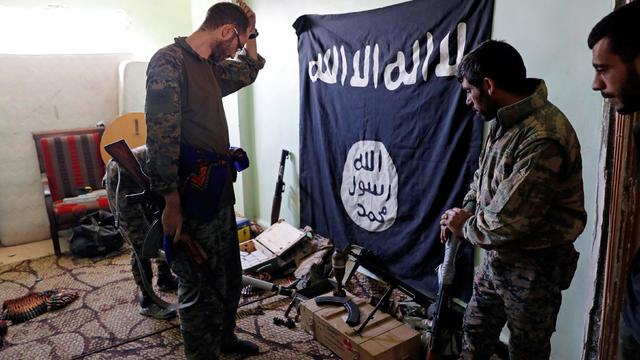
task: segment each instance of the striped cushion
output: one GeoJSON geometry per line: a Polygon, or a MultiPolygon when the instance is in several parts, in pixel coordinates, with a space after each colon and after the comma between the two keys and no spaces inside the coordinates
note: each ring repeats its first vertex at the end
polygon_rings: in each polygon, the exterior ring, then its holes
{"type": "Polygon", "coordinates": [[[101,182],[104,171],[104,165],[101,159],[99,149],[100,133],[79,135],[47,137],[40,139],[40,144],[42,151],[46,172],[53,201],[78,195],[79,189],[88,186],[94,189],[101,188],[101,182]]]}
{"type": "Polygon", "coordinates": [[[65,203],[61,200],[53,202],[53,208],[57,223],[60,224],[66,224],[73,223],[85,215],[94,211],[101,210],[110,211],[107,195],[103,195],[98,197],[95,201],[86,201],[75,203],[65,203]]]}

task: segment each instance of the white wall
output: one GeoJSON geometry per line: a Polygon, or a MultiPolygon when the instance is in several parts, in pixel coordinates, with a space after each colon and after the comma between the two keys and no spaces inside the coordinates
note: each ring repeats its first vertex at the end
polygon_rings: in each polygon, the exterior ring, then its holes
{"type": "MultiPolygon", "coordinates": [[[[0,90],[0,135],[3,140],[0,150],[0,242],[3,245],[12,245],[45,239],[49,237],[48,222],[43,200],[35,149],[30,132],[35,131],[91,126],[101,121],[108,125],[118,114],[118,63],[133,56],[128,54],[81,55],[65,55],[49,58],[45,55],[20,58],[20,55],[1,55],[0,77],[3,86],[0,90]]],[[[1,6],[16,6],[28,9],[42,7],[52,3],[70,8],[124,10],[131,21],[127,27],[132,37],[138,39],[142,45],[135,49],[135,54],[145,60],[157,49],[171,42],[174,36],[186,33],[191,29],[190,1],[160,0],[146,1],[112,0],[0,0],[1,6]]],[[[39,32],[37,24],[32,24],[31,29],[39,32]]],[[[7,50],[0,44],[0,54],[7,50]]],[[[9,33],[16,38],[21,33],[9,33]]],[[[81,43],[77,43],[80,52],[83,47],[81,43]]]]}
{"type": "MultiPolygon", "coordinates": [[[[126,49],[140,59],[147,60],[159,48],[172,42],[173,37],[189,30],[191,26],[190,7],[190,1],[184,0],[139,0],[133,1],[127,0],[5,0],[0,0],[0,5],[7,6],[16,6],[28,9],[32,8],[45,7],[50,4],[65,7],[79,9],[88,9],[123,10],[131,20],[127,25],[131,39],[136,44],[136,48],[126,49]]],[[[37,29],[37,24],[33,24],[32,29],[37,29]]],[[[80,43],[79,47],[83,47],[80,43]]]]}
{"type": "Polygon", "coordinates": [[[0,90],[0,136],[3,140],[0,147],[0,243],[5,246],[25,243],[49,238],[49,228],[36,152],[31,132],[95,126],[97,122],[110,123],[117,115],[118,64],[125,59],[130,58],[132,54],[102,54],[94,55],[0,55],[0,75],[3,85],[0,90]]]}
{"type": "MultiPolygon", "coordinates": [[[[493,38],[508,41],[521,52],[530,76],[544,78],[549,89],[550,98],[571,120],[581,140],[584,169],[586,209],[589,217],[586,229],[576,243],[581,255],[577,272],[572,285],[564,294],[564,299],[557,324],[557,330],[552,340],[552,358],[557,359],[579,359],[582,351],[585,303],[588,295],[588,274],[594,225],[597,170],[601,132],[600,121],[602,102],[598,94],[589,89],[593,73],[590,64],[590,52],[586,45],[587,34],[598,19],[609,11],[610,2],[606,0],[543,0],[531,2],[496,0],[493,38]]],[[[298,160],[299,142],[299,91],[297,39],[291,25],[299,15],[311,13],[339,13],[371,9],[401,2],[377,0],[344,1],[254,0],[250,2],[257,15],[257,28],[261,31],[258,43],[260,53],[267,59],[267,64],[250,91],[241,94],[240,102],[253,107],[253,115],[240,119],[253,129],[248,132],[256,135],[251,141],[256,177],[249,180],[253,184],[251,196],[247,192],[245,202],[256,201],[247,207],[256,212],[250,215],[262,223],[268,223],[281,148],[291,150],[293,155],[285,171],[286,187],[280,216],[296,226],[305,224],[299,224],[298,160]]]]}
{"type": "Polygon", "coordinates": [[[563,303],[557,323],[557,330],[552,339],[552,356],[556,359],[579,359],[581,354],[586,302],[589,291],[589,268],[594,229],[597,177],[601,135],[602,100],[599,94],[591,90],[591,82],[594,73],[591,64],[591,53],[586,44],[586,39],[591,28],[603,16],[610,11],[610,2],[606,0],[566,0],[562,1],[540,0],[533,2],[520,2],[497,0],[495,9],[493,38],[505,40],[513,45],[521,52],[530,77],[540,77],[545,79],[549,92],[549,99],[561,109],[573,124],[582,146],[583,171],[585,198],[588,220],[585,230],[576,242],[576,247],[581,255],[572,286],[563,295],[563,303]]]}

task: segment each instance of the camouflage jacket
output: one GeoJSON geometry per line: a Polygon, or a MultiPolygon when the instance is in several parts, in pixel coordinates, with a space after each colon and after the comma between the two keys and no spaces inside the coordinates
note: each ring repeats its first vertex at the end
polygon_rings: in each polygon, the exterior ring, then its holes
{"type": "Polygon", "coordinates": [[[152,185],[152,190],[164,195],[178,189],[178,167],[181,141],[211,151],[217,150],[221,152],[229,150],[228,131],[221,98],[253,83],[265,62],[259,55],[257,60],[240,55],[237,60],[227,60],[216,63],[212,58],[206,59],[202,58],[189,46],[184,37],[175,38],[175,43],[159,50],[150,60],[147,71],[145,118],[147,124],[148,170],[152,185]],[[195,82],[204,80],[190,78],[189,75],[195,66],[202,71],[202,65],[211,70],[204,74],[216,83],[210,86],[216,91],[201,95],[193,88],[195,82]],[[187,138],[188,134],[197,136],[197,140],[205,141],[204,146],[200,143],[194,143],[187,138]],[[191,120],[204,112],[208,117],[198,123],[191,120]],[[194,98],[198,98],[199,103],[193,104],[194,98]],[[210,143],[206,143],[207,139],[211,139],[210,143]]]}
{"type": "Polygon", "coordinates": [[[540,249],[572,244],[583,230],[586,222],[583,187],[580,145],[572,125],[560,110],[547,100],[547,91],[544,81],[535,79],[527,80],[536,84],[533,94],[517,103],[499,109],[496,119],[491,121],[487,140],[480,156],[479,169],[475,172],[473,181],[463,203],[464,208],[474,213],[463,225],[463,236],[473,244],[488,249],[505,250],[540,249]]]}

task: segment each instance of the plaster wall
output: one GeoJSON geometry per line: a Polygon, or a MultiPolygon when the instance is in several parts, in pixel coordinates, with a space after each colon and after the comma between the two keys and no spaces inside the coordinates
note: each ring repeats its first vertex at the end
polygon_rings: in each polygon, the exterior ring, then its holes
{"type": "MultiPolygon", "coordinates": [[[[585,308],[589,292],[589,269],[596,205],[596,191],[601,134],[602,101],[599,94],[592,91],[590,85],[593,74],[590,52],[586,45],[586,36],[596,21],[610,11],[611,2],[604,0],[571,0],[561,1],[545,0],[530,2],[495,0],[493,38],[508,41],[520,51],[527,67],[529,76],[543,78],[549,89],[549,98],[564,112],[574,125],[582,146],[584,187],[588,224],[575,244],[581,256],[572,286],[562,294],[564,299],[557,323],[557,330],[552,339],[552,358],[557,359],[581,359],[585,308]]],[[[252,211],[249,215],[264,223],[268,223],[281,148],[285,148],[293,152],[285,172],[285,189],[280,216],[296,226],[305,226],[299,223],[298,153],[299,149],[299,85],[297,47],[297,39],[291,25],[298,16],[311,13],[327,14],[365,10],[390,5],[401,1],[336,1],[252,0],[250,3],[257,15],[257,27],[260,31],[258,46],[267,63],[253,87],[240,95],[241,111],[240,124],[247,127],[248,143],[255,159],[254,174],[244,182],[252,184],[251,194],[245,197],[246,208],[252,211]],[[250,113],[242,116],[243,109],[250,113]]]]}
{"type": "Polygon", "coordinates": [[[552,339],[552,357],[556,359],[580,359],[585,322],[585,311],[590,291],[590,258],[595,226],[598,167],[602,131],[601,120],[603,103],[600,94],[590,89],[594,73],[591,63],[591,53],[586,44],[588,33],[598,20],[611,10],[610,1],[594,0],[583,1],[571,0],[562,1],[544,0],[533,2],[518,2],[497,0],[494,15],[493,38],[507,41],[516,47],[522,55],[530,77],[544,78],[549,91],[549,100],[559,107],[571,121],[576,131],[582,147],[583,173],[586,210],[588,214],[588,221],[584,231],[574,245],[581,254],[572,286],[563,293],[563,303],[558,318],[556,332],[552,339]]]}
{"type": "MultiPolygon", "coordinates": [[[[134,49],[134,53],[104,54],[60,55],[42,54],[36,55],[4,54],[0,45],[0,76],[3,84],[0,96],[0,135],[4,138],[0,155],[0,199],[0,243],[6,246],[47,239],[49,235],[48,225],[34,144],[29,132],[89,126],[102,122],[107,125],[119,115],[119,102],[123,108],[131,108],[131,103],[119,98],[119,79],[118,68],[120,63],[135,56],[139,58],[148,57],[157,49],[171,42],[174,35],[187,33],[191,30],[190,2],[167,0],[152,1],[96,0],[90,2],[79,0],[60,0],[55,3],[60,6],[87,9],[124,10],[130,19],[128,30],[146,46],[134,49]]],[[[0,6],[14,6],[28,9],[46,6],[52,2],[41,0],[0,0],[0,6]]],[[[37,29],[37,23],[31,27],[37,29]]]]}

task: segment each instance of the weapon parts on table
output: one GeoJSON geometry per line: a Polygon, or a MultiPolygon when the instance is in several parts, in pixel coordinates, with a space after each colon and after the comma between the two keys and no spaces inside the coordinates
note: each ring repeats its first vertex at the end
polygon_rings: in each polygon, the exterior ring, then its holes
{"type": "MultiPolygon", "coordinates": [[[[360,333],[371,319],[379,308],[387,302],[393,290],[396,289],[408,296],[416,303],[426,309],[428,309],[430,305],[438,300],[437,296],[423,292],[415,288],[394,276],[385,265],[383,261],[370,251],[364,248],[351,244],[345,252],[354,260],[353,265],[349,271],[348,278],[361,265],[389,286],[385,293],[356,332],[360,333]]],[[[448,308],[460,314],[464,312],[464,308],[452,302],[449,296],[448,301],[444,301],[448,308]]],[[[444,268],[448,271],[452,272],[456,271],[452,262],[449,266],[444,268]]],[[[449,291],[446,295],[451,295],[449,290],[449,291]]],[[[454,278],[452,273],[451,280],[454,278]]],[[[456,257],[453,253],[452,257],[456,257]]]]}
{"type": "Polygon", "coordinates": [[[334,296],[327,296],[319,297],[314,300],[318,306],[329,305],[344,306],[347,311],[348,315],[346,323],[351,326],[355,326],[359,324],[360,320],[360,311],[356,304],[350,299],[346,297],[346,293],[342,288],[342,284],[345,273],[346,258],[343,252],[336,249],[332,257],[332,264],[334,276],[336,280],[337,286],[333,293],[334,296]]]}

